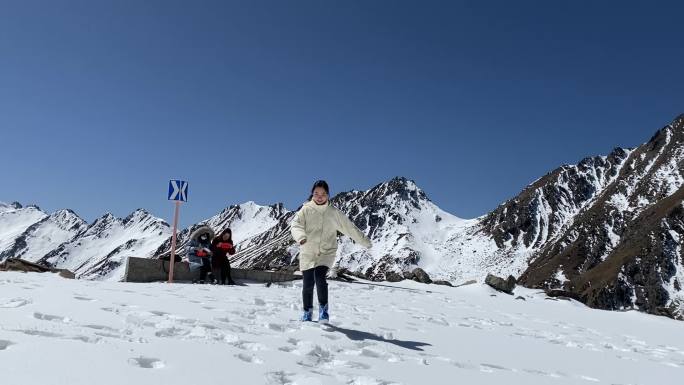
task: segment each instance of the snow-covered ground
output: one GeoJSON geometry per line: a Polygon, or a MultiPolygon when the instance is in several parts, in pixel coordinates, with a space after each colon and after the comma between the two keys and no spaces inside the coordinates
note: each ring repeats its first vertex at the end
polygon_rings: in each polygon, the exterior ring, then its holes
{"type": "Polygon", "coordinates": [[[518,288],[514,297],[498,293],[486,286],[474,285],[453,288],[407,282],[384,286],[330,282],[332,325],[328,327],[298,322],[301,282],[276,285],[251,284],[234,287],[156,283],[142,284],[62,279],[54,274],[0,273],[0,361],[2,384],[229,384],[573,384],[594,383],[617,384],[680,384],[684,374],[684,323],[636,312],[610,312],[589,309],[578,303],[562,300],[551,300],[534,290],[518,288]]]}

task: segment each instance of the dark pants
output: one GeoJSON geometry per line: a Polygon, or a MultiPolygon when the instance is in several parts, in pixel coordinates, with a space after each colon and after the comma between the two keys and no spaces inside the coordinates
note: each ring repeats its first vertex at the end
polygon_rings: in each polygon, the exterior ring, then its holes
{"type": "Polygon", "coordinates": [[[214,266],[213,271],[214,277],[218,280],[220,284],[225,285],[226,283],[230,284],[234,284],[231,275],[231,269],[230,265],[227,261],[218,266],[214,266]]]}
{"type": "Polygon", "coordinates": [[[303,289],[302,293],[303,297],[303,306],[305,311],[313,309],[313,296],[314,286],[316,286],[317,295],[319,303],[322,306],[328,304],[328,285],[326,280],[326,276],[329,268],[325,266],[317,266],[317,267],[303,271],[303,289]]]}
{"type": "Polygon", "coordinates": [[[202,265],[200,269],[200,281],[205,281],[206,279],[207,273],[211,272],[211,263],[210,258],[201,258],[202,262],[202,265]]]}

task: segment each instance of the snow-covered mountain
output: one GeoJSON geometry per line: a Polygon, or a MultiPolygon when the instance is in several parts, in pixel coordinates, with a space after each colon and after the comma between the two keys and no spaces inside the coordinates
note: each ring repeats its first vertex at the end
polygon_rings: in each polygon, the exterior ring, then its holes
{"type": "Polygon", "coordinates": [[[151,215],[143,209],[138,209],[124,219],[117,218],[108,213],[96,220],[83,231],[44,256],[39,260],[48,265],[67,269],[75,272],[79,278],[110,278],[118,280],[122,277],[127,257],[150,257],[161,242],[170,236],[171,232],[169,225],[162,220],[151,215]]]}
{"type": "Polygon", "coordinates": [[[125,259],[130,256],[150,257],[161,243],[170,236],[171,231],[167,223],[141,209],[137,210],[124,219],[116,218],[110,214],[106,214],[89,225],[71,210],[60,210],[48,215],[36,206],[23,207],[18,202],[9,205],[0,203],[0,261],[11,257],[15,257],[73,271],[80,278],[108,278],[116,280],[122,278],[125,259]]]}
{"type": "Polygon", "coordinates": [[[390,272],[402,274],[420,266],[433,277],[456,282],[472,278],[484,277],[481,272],[486,271],[487,257],[496,250],[496,244],[489,238],[479,233],[479,219],[461,219],[438,208],[414,182],[403,178],[396,178],[388,182],[380,184],[367,191],[354,191],[337,195],[331,202],[353,220],[373,240],[373,249],[364,250],[347,238],[343,238],[340,249],[340,267],[359,273],[370,279],[385,279],[390,272]]]}
{"type": "Polygon", "coordinates": [[[671,124],[658,131],[649,141],[634,149],[615,149],[609,156],[588,158],[574,166],[563,166],[530,185],[519,195],[503,204],[481,222],[500,248],[525,251],[530,254],[529,265],[521,276],[522,283],[530,287],[559,288],[569,291],[591,306],[606,309],[636,308],[652,313],[663,314],[680,318],[684,317],[684,292],[680,289],[684,282],[684,264],[682,260],[680,239],[684,233],[684,176],[684,114],[671,124]]]}
{"type": "MultiPolygon", "coordinates": [[[[4,238],[11,241],[0,253],[0,261],[10,257],[16,257],[35,262],[54,249],[56,244],[60,244],[67,241],[83,231],[87,227],[87,223],[70,210],[59,210],[49,215],[44,214],[40,209],[34,206],[23,209],[16,202],[13,210],[6,210],[0,213],[0,218],[8,219],[12,218],[19,219],[24,225],[34,221],[19,236],[4,238]]],[[[18,230],[25,227],[23,225],[13,227],[18,230]]],[[[12,229],[9,223],[7,229],[12,229]]]]}
{"type": "Polygon", "coordinates": [[[0,203],[0,260],[4,259],[3,256],[13,251],[17,247],[17,243],[21,243],[19,239],[22,235],[31,226],[49,216],[43,212],[36,206],[32,206],[24,207],[17,202],[10,204],[0,203]]]}
{"type": "MultiPolygon", "coordinates": [[[[684,263],[681,256],[681,239],[684,235],[684,162],[684,114],[641,146],[631,149],[616,148],[609,155],[586,158],[575,165],[564,165],[530,184],[521,193],[480,218],[463,219],[441,210],[413,181],[398,177],[367,190],[341,193],[332,198],[332,203],[352,219],[373,241],[373,248],[365,251],[346,237],[340,237],[337,263],[339,267],[372,280],[395,279],[421,266],[433,278],[459,283],[471,279],[482,281],[487,274],[513,275],[528,287],[563,290],[593,307],[618,310],[631,308],[684,319],[684,263]]],[[[49,216],[34,206],[3,205],[0,210],[0,259],[15,255],[74,270],[79,277],[119,279],[126,256],[159,256],[169,252],[171,231],[166,223],[139,209],[123,221],[108,214],[88,226],[74,218],[70,220],[55,214],[49,216]],[[37,240],[66,238],[47,252],[49,244],[37,240]],[[35,225],[42,222],[61,228],[62,232],[50,231],[48,225],[35,225]]],[[[234,266],[262,269],[293,269],[297,264],[298,247],[291,238],[289,227],[296,210],[291,211],[278,204],[263,206],[249,202],[230,206],[214,216],[179,232],[179,251],[181,255],[189,233],[201,225],[209,225],[217,232],[231,226],[239,252],[232,259],[234,266]]]]}

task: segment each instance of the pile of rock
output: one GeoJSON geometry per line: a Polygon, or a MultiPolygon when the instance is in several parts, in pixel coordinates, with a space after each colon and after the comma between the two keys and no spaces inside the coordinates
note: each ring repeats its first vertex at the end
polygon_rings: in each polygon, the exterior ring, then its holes
{"type": "Polygon", "coordinates": [[[401,273],[402,274],[392,271],[385,273],[385,280],[389,282],[399,282],[405,280],[414,280],[414,281],[426,284],[433,284],[449,286],[453,286],[450,282],[443,280],[432,280],[428,273],[421,268],[415,268],[414,270],[401,273]]]}
{"type": "Polygon", "coordinates": [[[454,287],[451,282],[443,280],[432,280],[428,273],[421,268],[416,268],[411,271],[405,271],[400,273],[395,271],[389,271],[384,273],[384,275],[375,275],[370,277],[360,272],[352,272],[345,268],[341,268],[336,271],[337,275],[350,276],[356,277],[362,279],[374,281],[400,282],[406,280],[412,280],[420,283],[441,285],[454,287]]]}
{"type": "Polygon", "coordinates": [[[38,272],[42,273],[45,272],[58,273],[62,277],[70,279],[75,279],[75,274],[69,270],[63,269],[58,269],[45,266],[30,262],[22,259],[16,258],[7,258],[4,262],[0,262],[0,271],[9,271],[32,272],[38,272]]]}

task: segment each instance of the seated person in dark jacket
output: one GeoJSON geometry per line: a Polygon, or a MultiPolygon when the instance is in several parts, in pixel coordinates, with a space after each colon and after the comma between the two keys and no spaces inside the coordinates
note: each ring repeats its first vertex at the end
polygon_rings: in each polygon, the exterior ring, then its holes
{"type": "Polygon", "coordinates": [[[226,280],[229,285],[235,284],[231,276],[231,271],[229,259],[229,255],[235,254],[235,246],[232,239],[232,232],[230,228],[226,228],[219,236],[214,238],[211,244],[212,258],[212,265],[214,277],[219,279],[219,284],[226,285],[226,280]]]}

